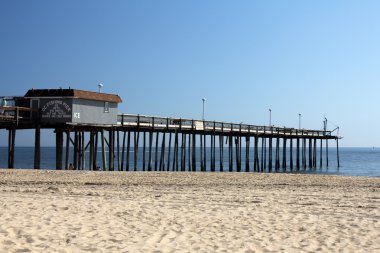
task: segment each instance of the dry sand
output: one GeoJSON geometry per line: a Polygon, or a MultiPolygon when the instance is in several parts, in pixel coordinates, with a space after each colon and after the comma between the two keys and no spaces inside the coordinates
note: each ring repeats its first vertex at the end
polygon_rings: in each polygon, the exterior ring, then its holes
{"type": "Polygon", "coordinates": [[[380,178],[348,177],[307,175],[226,173],[147,173],[8,170],[0,170],[0,252],[380,252],[380,178]]]}

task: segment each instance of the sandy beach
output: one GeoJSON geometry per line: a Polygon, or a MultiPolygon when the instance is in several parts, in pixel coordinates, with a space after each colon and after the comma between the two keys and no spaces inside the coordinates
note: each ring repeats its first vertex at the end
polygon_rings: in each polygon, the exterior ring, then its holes
{"type": "Polygon", "coordinates": [[[171,173],[47,171],[21,170],[0,170],[0,252],[380,252],[380,178],[350,177],[311,175],[224,173],[171,173]]]}

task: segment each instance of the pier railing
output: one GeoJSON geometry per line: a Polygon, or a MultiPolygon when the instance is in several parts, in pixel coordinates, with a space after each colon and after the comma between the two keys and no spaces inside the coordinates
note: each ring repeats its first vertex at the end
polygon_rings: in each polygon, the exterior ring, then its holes
{"type": "Polygon", "coordinates": [[[326,137],[332,135],[332,131],[301,129],[281,127],[252,125],[240,123],[240,124],[215,121],[210,121],[189,119],[181,118],[163,117],[128,114],[118,114],[117,124],[120,126],[132,127],[137,128],[154,130],[183,131],[199,131],[213,133],[235,133],[258,135],[277,135],[293,137],[301,136],[306,137],[308,136],[313,137],[326,137]]]}
{"type": "Polygon", "coordinates": [[[31,121],[32,117],[31,113],[37,110],[35,109],[26,107],[12,106],[0,106],[0,122],[15,122],[17,126],[20,121],[31,121]]]}

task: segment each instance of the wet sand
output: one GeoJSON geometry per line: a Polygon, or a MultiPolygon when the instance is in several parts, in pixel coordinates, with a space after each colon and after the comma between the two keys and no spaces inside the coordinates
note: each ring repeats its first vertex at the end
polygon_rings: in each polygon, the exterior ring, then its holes
{"type": "Polygon", "coordinates": [[[0,170],[0,252],[341,252],[380,252],[380,178],[307,175],[238,173],[172,173],[45,171],[23,170],[0,170]]]}

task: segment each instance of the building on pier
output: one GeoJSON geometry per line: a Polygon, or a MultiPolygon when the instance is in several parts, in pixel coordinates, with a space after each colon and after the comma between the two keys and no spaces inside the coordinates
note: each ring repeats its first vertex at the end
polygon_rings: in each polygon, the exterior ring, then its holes
{"type": "Polygon", "coordinates": [[[112,125],[117,123],[118,104],[122,102],[121,98],[117,95],[71,89],[30,89],[24,96],[18,97],[0,97],[0,120],[4,120],[8,121],[17,118],[18,123],[38,123],[44,126],[53,126],[64,123],[88,124],[107,125],[112,125]]]}
{"type": "Polygon", "coordinates": [[[72,123],[83,124],[111,125],[117,123],[117,110],[118,104],[122,102],[121,98],[117,95],[71,89],[31,89],[25,94],[24,99],[29,103],[29,107],[40,113],[35,113],[31,112],[31,120],[37,120],[37,116],[42,124],[72,123]]]}

